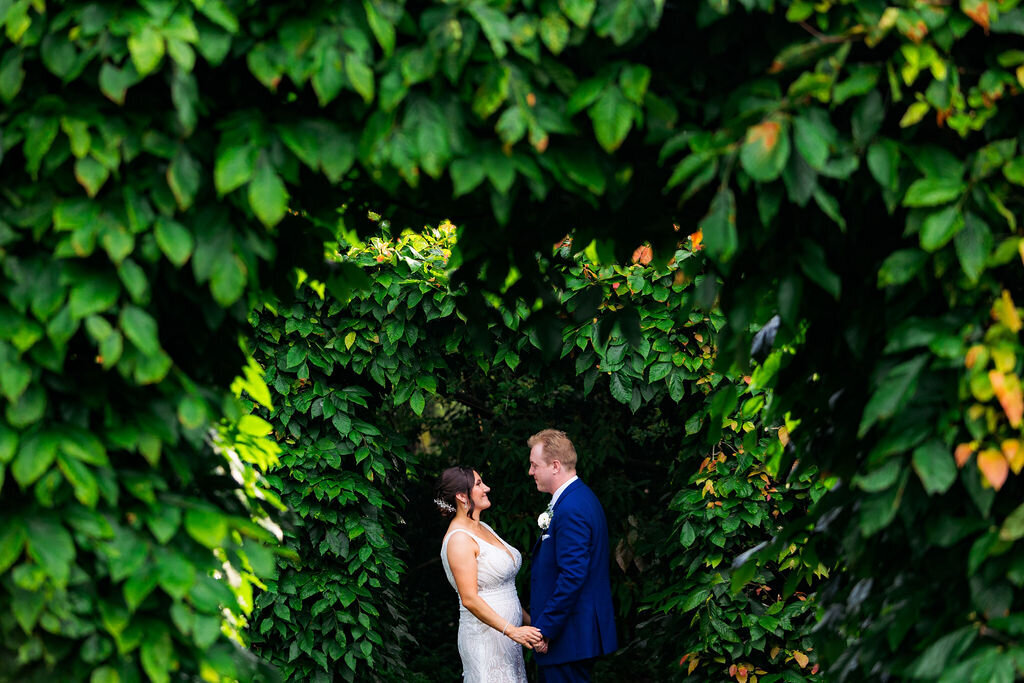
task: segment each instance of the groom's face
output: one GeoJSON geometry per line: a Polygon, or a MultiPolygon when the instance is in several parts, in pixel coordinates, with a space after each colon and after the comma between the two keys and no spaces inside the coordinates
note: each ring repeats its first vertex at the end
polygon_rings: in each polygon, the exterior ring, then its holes
{"type": "Polygon", "coordinates": [[[540,492],[552,493],[558,488],[553,485],[556,474],[557,465],[553,462],[549,464],[544,457],[542,443],[538,443],[532,447],[530,454],[530,462],[529,475],[533,477],[540,492]]]}

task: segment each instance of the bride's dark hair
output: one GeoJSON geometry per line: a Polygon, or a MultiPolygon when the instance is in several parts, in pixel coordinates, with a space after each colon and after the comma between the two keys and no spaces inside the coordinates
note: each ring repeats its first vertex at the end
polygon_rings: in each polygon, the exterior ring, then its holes
{"type": "Polygon", "coordinates": [[[452,466],[443,471],[437,481],[435,488],[435,497],[434,501],[443,517],[449,519],[454,516],[456,508],[459,504],[455,494],[462,493],[466,494],[469,506],[467,512],[471,518],[476,506],[472,499],[472,489],[475,483],[475,471],[471,468],[459,466],[452,466]]]}

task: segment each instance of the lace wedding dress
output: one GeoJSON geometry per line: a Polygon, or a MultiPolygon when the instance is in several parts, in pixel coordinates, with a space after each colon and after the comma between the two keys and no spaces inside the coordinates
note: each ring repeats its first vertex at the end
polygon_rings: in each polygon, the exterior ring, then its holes
{"type": "MultiPolygon", "coordinates": [[[[521,645],[479,620],[460,603],[460,618],[458,636],[458,646],[464,669],[463,683],[526,683],[527,679],[521,645]]],[[[479,547],[477,574],[478,593],[502,618],[510,622],[511,627],[522,626],[522,609],[515,585],[515,578],[522,564],[522,553],[503,541],[488,525],[481,523],[507,550],[498,547],[464,529],[454,529],[445,536],[441,549],[441,558],[449,583],[458,590],[448,561],[447,548],[450,538],[457,533],[465,533],[474,539],[479,547]]]]}

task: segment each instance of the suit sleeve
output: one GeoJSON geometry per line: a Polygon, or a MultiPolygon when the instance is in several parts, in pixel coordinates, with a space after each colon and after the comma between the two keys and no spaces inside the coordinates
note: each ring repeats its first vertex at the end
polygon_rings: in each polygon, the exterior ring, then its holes
{"type": "Polygon", "coordinates": [[[533,619],[533,625],[539,629],[544,636],[552,640],[557,639],[562,632],[583,588],[589,568],[592,549],[592,528],[582,511],[572,510],[565,512],[558,521],[559,528],[555,538],[555,551],[558,570],[554,591],[545,605],[541,614],[533,619]]]}

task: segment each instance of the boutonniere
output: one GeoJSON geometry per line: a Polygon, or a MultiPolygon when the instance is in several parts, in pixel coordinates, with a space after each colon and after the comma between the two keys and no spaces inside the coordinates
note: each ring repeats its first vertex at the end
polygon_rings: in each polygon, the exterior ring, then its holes
{"type": "Polygon", "coordinates": [[[549,527],[553,518],[553,511],[550,507],[539,515],[537,521],[538,527],[542,530],[546,531],[549,527]]]}

